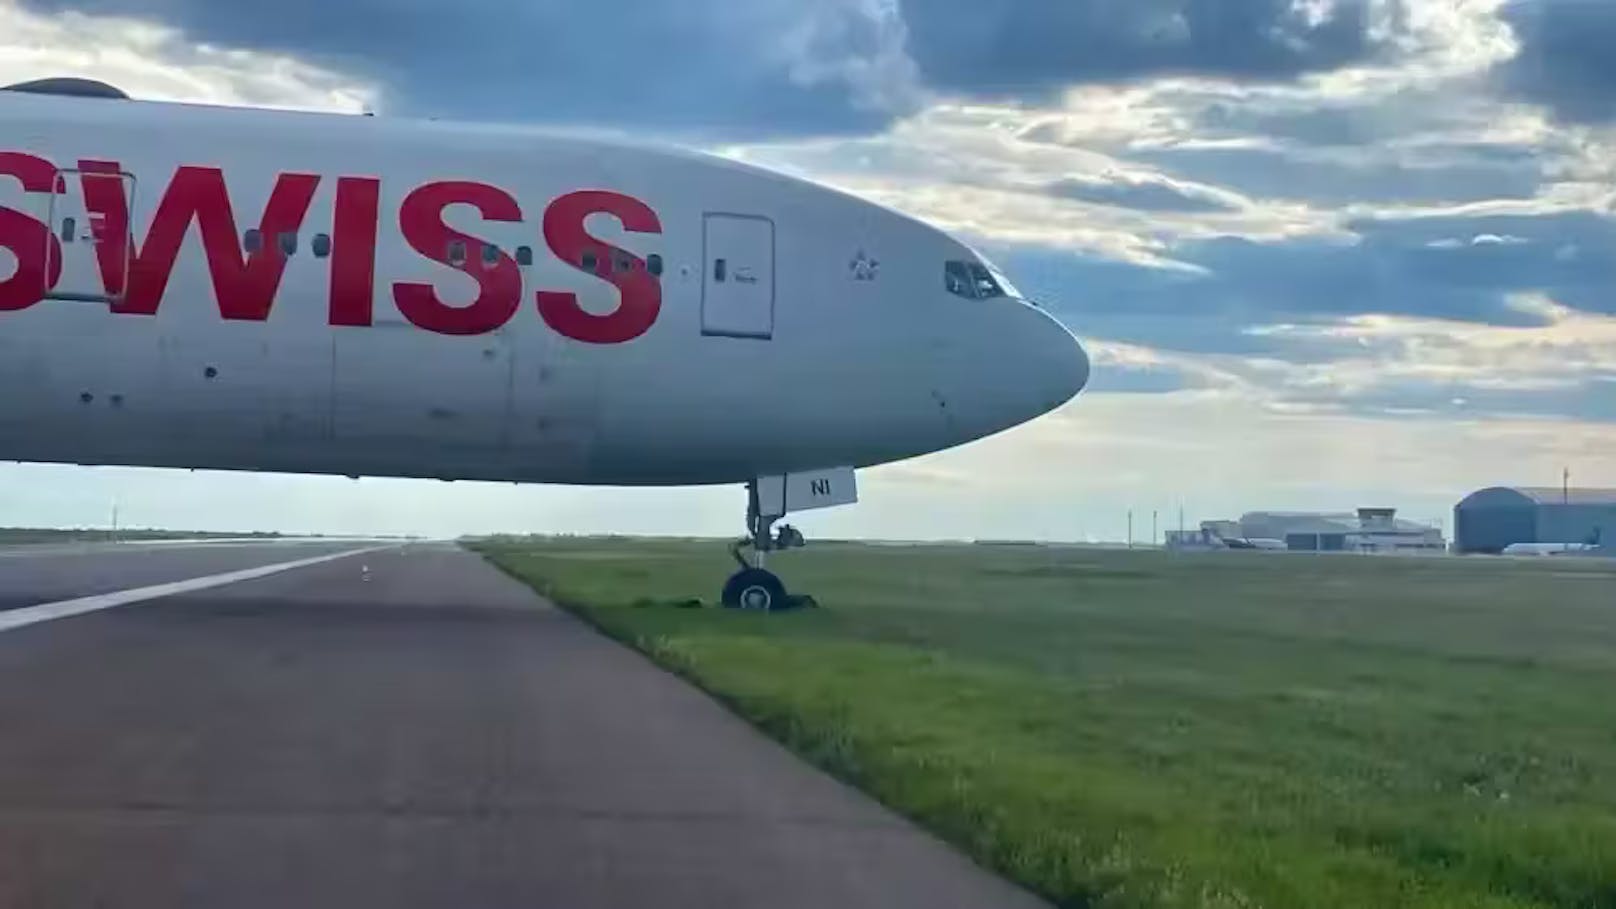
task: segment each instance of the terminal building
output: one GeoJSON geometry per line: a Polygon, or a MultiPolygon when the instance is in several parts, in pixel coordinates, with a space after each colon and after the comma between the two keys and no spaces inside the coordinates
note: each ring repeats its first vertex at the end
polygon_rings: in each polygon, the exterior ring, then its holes
{"type": "Polygon", "coordinates": [[[1397,518],[1395,508],[1361,508],[1355,513],[1250,512],[1240,518],[1240,528],[1246,539],[1280,541],[1290,551],[1354,552],[1445,551],[1446,542],[1440,529],[1423,523],[1397,518]]]}
{"type": "Polygon", "coordinates": [[[1455,507],[1455,550],[1462,553],[1498,554],[1513,546],[1553,545],[1616,548],[1616,490],[1600,489],[1517,487],[1494,487],[1471,493],[1455,507]]]}
{"type": "Polygon", "coordinates": [[[1397,518],[1394,508],[1361,508],[1355,513],[1277,512],[1249,512],[1236,521],[1204,521],[1199,531],[1168,537],[1169,548],[1212,548],[1277,549],[1308,552],[1389,552],[1446,551],[1446,542],[1440,529],[1423,523],[1397,518]]]}

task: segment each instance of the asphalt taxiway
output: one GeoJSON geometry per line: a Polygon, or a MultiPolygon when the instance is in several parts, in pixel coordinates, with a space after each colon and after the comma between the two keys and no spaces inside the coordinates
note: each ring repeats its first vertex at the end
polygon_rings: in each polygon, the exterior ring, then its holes
{"type": "Polygon", "coordinates": [[[450,544],[410,544],[344,555],[380,543],[0,547],[0,908],[121,907],[479,907],[1033,907],[1041,904],[869,800],[797,760],[704,695],[550,606],[476,557],[450,544]]]}

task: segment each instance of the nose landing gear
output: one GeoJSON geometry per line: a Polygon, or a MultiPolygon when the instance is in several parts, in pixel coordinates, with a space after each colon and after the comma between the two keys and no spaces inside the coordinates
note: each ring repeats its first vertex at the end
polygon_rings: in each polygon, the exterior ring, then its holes
{"type": "Polygon", "coordinates": [[[811,596],[789,594],[782,581],[765,567],[766,553],[805,546],[804,535],[789,525],[774,526],[788,513],[852,504],[858,500],[854,467],[837,467],[818,470],[759,476],[748,482],[747,536],[732,544],[731,553],[740,568],[724,585],[721,602],[728,608],[767,611],[782,611],[817,605],[811,596]]]}
{"type": "Polygon", "coordinates": [[[772,526],[784,515],[765,516],[760,510],[757,482],[748,483],[748,536],[733,543],[729,550],[741,568],[727,580],[722,591],[721,602],[726,608],[765,611],[781,611],[815,605],[811,597],[790,595],[779,577],[765,568],[767,552],[806,546],[804,536],[791,525],[782,525],[775,531],[772,526]]]}

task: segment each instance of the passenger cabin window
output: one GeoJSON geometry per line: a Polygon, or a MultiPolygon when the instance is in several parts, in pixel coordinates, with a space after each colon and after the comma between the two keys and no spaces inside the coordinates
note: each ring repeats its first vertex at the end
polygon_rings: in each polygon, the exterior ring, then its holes
{"type": "Polygon", "coordinates": [[[500,249],[497,245],[484,243],[482,250],[482,259],[485,264],[491,266],[496,265],[499,261],[501,253],[500,249]]]}
{"type": "Polygon", "coordinates": [[[1006,292],[986,266],[974,262],[950,261],[945,264],[945,286],[949,293],[969,299],[987,299],[1007,296],[1006,292]]]}
{"type": "Polygon", "coordinates": [[[647,258],[647,270],[654,276],[660,276],[663,271],[663,262],[662,257],[658,254],[650,254],[647,258]]]}
{"type": "Polygon", "coordinates": [[[619,251],[612,254],[612,262],[614,271],[621,273],[628,272],[631,268],[632,264],[630,256],[624,252],[619,251]]]}
{"type": "Polygon", "coordinates": [[[519,246],[516,251],[516,260],[519,266],[531,266],[533,262],[533,251],[531,247],[527,246],[519,246]]]}
{"type": "Polygon", "coordinates": [[[282,254],[288,257],[295,255],[297,248],[297,235],[292,232],[284,232],[278,235],[278,242],[279,248],[282,254]]]}
{"type": "Polygon", "coordinates": [[[454,267],[462,267],[466,264],[467,258],[467,250],[466,243],[461,240],[451,240],[448,246],[448,264],[454,267]]]}
{"type": "Polygon", "coordinates": [[[592,252],[584,252],[581,256],[581,266],[584,271],[589,272],[595,272],[597,269],[597,256],[592,252]]]}
{"type": "Polygon", "coordinates": [[[326,258],[331,254],[332,242],[330,235],[322,233],[314,235],[311,245],[311,249],[314,255],[318,258],[326,258]]]}
{"type": "Polygon", "coordinates": [[[244,250],[249,254],[255,254],[262,250],[263,244],[261,231],[257,229],[249,229],[244,232],[243,243],[244,250]]]}

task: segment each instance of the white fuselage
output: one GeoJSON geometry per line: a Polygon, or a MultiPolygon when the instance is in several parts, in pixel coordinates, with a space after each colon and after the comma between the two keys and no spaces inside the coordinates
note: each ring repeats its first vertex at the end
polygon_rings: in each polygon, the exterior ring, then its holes
{"type": "Polygon", "coordinates": [[[617,485],[721,483],[834,465],[865,466],[947,448],[1029,420],[1069,399],[1087,381],[1087,361],[1070,335],[1040,309],[1007,295],[980,300],[945,289],[945,262],[981,262],[961,243],[912,219],[813,184],[694,153],[533,130],[0,92],[0,458],[12,460],[617,485]]]}

